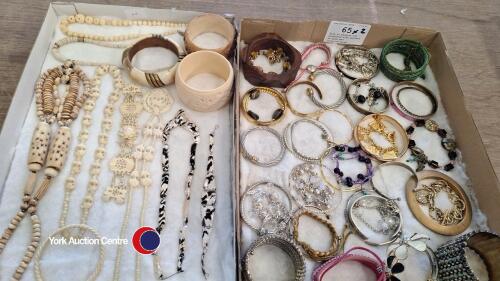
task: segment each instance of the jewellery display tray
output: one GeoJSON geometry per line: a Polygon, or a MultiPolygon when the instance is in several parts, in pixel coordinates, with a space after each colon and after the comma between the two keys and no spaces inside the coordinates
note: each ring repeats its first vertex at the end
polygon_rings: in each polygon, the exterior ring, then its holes
{"type": "MultiPolygon", "coordinates": [[[[186,272],[170,280],[202,280],[199,258],[201,251],[201,221],[199,204],[208,144],[208,133],[215,125],[219,125],[216,138],[215,167],[218,180],[218,196],[214,227],[207,257],[208,267],[214,280],[241,280],[241,259],[250,242],[245,240],[242,229],[246,227],[240,216],[239,199],[245,188],[244,184],[250,184],[263,178],[251,178],[242,172],[242,166],[261,168],[244,161],[240,155],[240,134],[251,126],[241,126],[243,118],[240,109],[240,99],[250,84],[244,81],[238,53],[235,62],[235,93],[232,104],[218,111],[207,114],[186,110],[191,119],[199,123],[201,130],[201,140],[197,156],[197,170],[193,184],[186,264],[186,272]]],[[[201,12],[77,3],[56,3],[51,3],[20,79],[0,135],[0,145],[3,155],[0,162],[0,226],[6,227],[10,218],[16,211],[22,199],[22,188],[27,174],[26,161],[32,131],[36,123],[34,104],[33,85],[42,71],[59,63],[51,57],[50,49],[57,36],[55,29],[61,16],[83,13],[92,16],[107,16],[128,19],[146,19],[189,20],[201,12]]],[[[429,67],[432,71],[432,90],[439,95],[441,110],[445,110],[443,117],[453,132],[459,148],[464,165],[457,168],[459,174],[465,166],[467,173],[461,174],[460,183],[471,189],[474,210],[473,229],[487,228],[500,233],[500,219],[497,215],[500,210],[500,183],[495,173],[473,119],[466,109],[462,91],[448,56],[442,34],[434,30],[415,27],[373,24],[362,45],[368,48],[382,48],[386,42],[400,37],[420,41],[429,49],[431,56],[429,67]]],[[[244,18],[235,23],[238,27],[237,51],[254,36],[264,32],[275,32],[301,50],[310,43],[324,41],[330,21],[287,22],[274,20],[244,18]]],[[[84,249],[85,253],[80,255],[77,248],[60,251],[64,258],[48,252],[42,262],[47,276],[65,280],[65,276],[80,274],[93,264],[97,253],[96,249],[84,249]]],[[[58,220],[63,199],[65,176],[69,173],[71,153],[66,165],[38,207],[42,223],[42,241],[58,228],[58,220]]],[[[101,197],[106,184],[102,183],[97,191],[89,222],[103,235],[109,238],[117,238],[125,206],[102,202],[101,197]]],[[[28,225],[22,223],[0,259],[0,280],[7,279],[14,270],[25,248],[30,232],[28,225]]],[[[146,213],[146,225],[155,226],[158,208],[161,169],[158,154],[151,166],[154,182],[149,194],[150,199],[146,213]]],[[[133,280],[135,251],[131,245],[125,245],[122,259],[121,272],[124,280],[133,280]]],[[[179,207],[178,212],[167,235],[162,234],[162,250],[178,249],[176,237],[181,218],[179,207]]],[[[116,246],[109,246],[106,250],[106,260],[102,271],[97,280],[108,280],[112,277],[116,246]]],[[[75,190],[71,203],[75,210],[70,210],[69,224],[78,223],[79,203],[85,191],[83,184],[80,190],[75,190]]],[[[174,105],[161,119],[165,123],[175,115],[180,103],[175,94],[175,86],[166,87],[175,99],[174,105]]],[[[132,234],[138,226],[137,221],[139,206],[139,200],[133,205],[128,234],[132,234]]],[[[154,276],[151,256],[143,256],[143,277],[154,276]]],[[[287,171],[274,178],[266,178],[286,185],[289,171],[299,162],[289,162],[287,171]]],[[[175,269],[176,253],[163,256],[163,268],[175,269]]],[[[24,280],[34,280],[32,261],[24,275],[24,280]]],[[[186,154],[178,153],[183,155],[172,159],[187,169],[186,154]]],[[[440,239],[430,244],[434,249],[439,243],[453,238],[433,234],[440,239]]],[[[72,128],[74,133],[72,143],[74,145],[80,124],[80,117],[72,128]]],[[[314,263],[307,261],[306,281],[310,279],[314,263]]],[[[112,176],[105,163],[103,164],[103,182],[112,176]]],[[[428,235],[432,232],[416,222],[418,228],[428,235]]],[[[335,221],[335,229],[340,234],[344,226],[335,221]]],[[[353,246],[361,240],[351,236],[349,246],[353,246]]],[[[181,186],[184,179],[181,175],[173,175],[181,186]]],[[[109,160],[116,150],[111,150],[104,161],[109,160]]],[[[401,207],[406,215],[410,214],[407,205],[401,207]]],[[[175,198],[181,198],[182,192],[178,189],[175,198]]],[[[117,138],[111,137],[109,143],[114,144],[117,138]]],[[[293,156],[286,152],[285,161],[293,156]]],[[[90,130],[97,132],[98,123],[90,130]]],[[[334,213],[343,215],[339,207],[334,213]]],[[[116,135],[116,123],[111,135],[116,135]]],[[[102,110],[98,107],[93,116],[102,110]]],[[[282,134],[282,123],[278,126],[282,134]]],[[[341,109],[348,105],[347,100],[341,109]]],[[[293,114],[289,111],[287,119],[293,114]]]]}

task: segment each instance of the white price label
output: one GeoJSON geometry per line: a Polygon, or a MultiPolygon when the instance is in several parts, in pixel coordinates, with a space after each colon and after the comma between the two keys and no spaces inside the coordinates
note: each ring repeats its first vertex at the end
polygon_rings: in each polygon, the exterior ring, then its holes
{"type": "Polygon", "coordinates": [[[323,42],[330,43],[348,44],[355,45],[362,45],[372,25],[367,24],[353,23],[347,22],[331,21],[323,42]]]}

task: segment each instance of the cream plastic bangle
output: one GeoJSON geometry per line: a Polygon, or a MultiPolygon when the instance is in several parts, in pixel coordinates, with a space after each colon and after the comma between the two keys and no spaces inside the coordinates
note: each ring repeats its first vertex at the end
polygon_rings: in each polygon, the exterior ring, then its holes
{"type": "Polygon", "coordinates": [[[226,105],[232,97],[232,86],[234,77],[232,65],[226,58],[217,52],[202,50],[187,55],[178,65],[175,78],[175,85],[179,99],[190,109],[202,112],[206,112],[215,111],[226,105]],[[215,75],[224,80],[223,84],[213,89],[206,90],[197,88],[187,84],[187,81],[194,76],[203,73],[210,73],[215,75]]]}
{"type": "Polygon", "coordinates": [[[184,36],[185,46],[188,53],[190,53],[202,50],[208,50],[216,52],[226,57],[228,57],[231,51],[235,41],[235,28],[231,23],[222,16],[215,14],[205,14],[193,18],[187,25],[184,36]],[[226,38],[227,44],[222,47],[214,49],[203,48],[195,44],[193,40],[199,35],[207,32],[216,33],[226,38]]]}
{"type": "Polygon", "coordinates": [[[141,40],[137,42],[131,47],[123,51],[122,62],[125,68],[129,70],[129,74],[132,79],[144,86],[148,86],[156,88],[165,86],[173,83],[175,72],[180,60],[184,57],[185,53],[184,51],[177,43],[170,39],[161,35],[155,35],[141,40]],[[137,68],[132,65],[132,58],[140,51],[147,48],[151,48],[152,47],[161,47],[169,50],[175,53],[179,60],[172,66],[165,68],[159,69],[156,71],[144,71],[137,68]]]}

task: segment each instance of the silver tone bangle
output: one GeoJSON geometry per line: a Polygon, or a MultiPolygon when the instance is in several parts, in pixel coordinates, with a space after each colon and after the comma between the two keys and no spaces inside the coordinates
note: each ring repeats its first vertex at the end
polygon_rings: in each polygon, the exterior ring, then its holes
{"type": "Polygon", "coordinates": [[[335,206],[335,196],[336,194],[330,186],[323,182],[319,171],[320,165],[311,163],[303,163],[294,167],[290,173],[289,178],[289,183],[290,193],[292,197],[301,208],[305,208],[314,212],[318,212],[324,214],[328,219],[335,206]]]}
{"type": "Polygon", "coordinates": [[[261,126],[255,127],[250,129],[242,134],[240,141],[241,151],[243,157],[255,165],[263,167],[267,167],[274,166],[281,162],[284,156],[285,152],[285,146],[283,143],[282,138],[279,133],[275,130],[268,127],[261,126]],[[280,144],[280,150],[278,155],[272,159],[267,161],[263,161],[258,157],[249,153],[245,146],[246,140],[248,135],[256,131],[264,131],[270,133],[276,137],[280,144]]]}
{"type": "Polygon", "coordinates": [[[330,104],[325,104],[318,100],[314,94],[314,91],[308,89],[308,95],[313,103],[317,106],[325,110],[332,110],[340,106],[346,99],[347,88],[345,82],[344,82],[342,73],[330,68],[326,68],[318,69],[313,65],[307,66],[307,71],[311,73],[308,78],[311,82],[316,77],[320,75],[328,75],[333,77],[338,80],[341,88],[341,93],[339,98],[334,102],[330,104]]]}
{"type": "Polygon", "coordinates": [[[389,250],[387,261],[387,272],[388,280],[394,281],[401,280],[395,275],[404,271],[405,268],[402,262],[408,258],[410,249],[419,252],[425,253],[429,261],[431,268],[431,272],[430,277],[425,279],[427,281],[438,281],[438,267],[434,251],[427,245],[425,241],[431,239],[427,236],[422,234],[415,233],[409,237],[405,237],[402,235],[394,244],[389,246],[390,252],[389,250]]]}
{"type": "Polygon", "coordinates": [[[302,253],[293,240],[279,235],[269,234],[259,238],[253,242],[245,254],[242,261],[242,266],[243,270],[244,280],[249,281],[253,281],[252,275],[250,271],[250,264],[252,256],[254,255],[257,248],[264,246],[269,245],[277,247],[285,252],[289,256],[292,261],[294,265],[295,271],[295,275],[292,281],[300,281],[304,280],[305,276],[305,260],[302,253]]]}
{"type": "Polygon", "coordinates": [[[381,190],[383,189],[375,183],[374,179],[379,172],[381,176],[381,177],[384,187],[386,186],[386,183],[382,172],[383,168],[391,166],[397,166],[402,168],[406,170],[410,173],[410,179],[415,183],[415,187],[418,186],[418,177],[415,171],[408,165],[402,162],[394,161],[390,161],[392,162],[385,162],[378,165],[373,172],[373,174],[371,178],[371,184],[374,191],[378,193],[382,196],[391,199],[396,200],[400,200],[400,198],[393,198],[381,190]]]}
{"type": "Polygon", "coordinates": [[[282,187],[274,183],[267,181],[260,181],[253,184],[247,188],[241,197],[240,201],[241,215],[242,218],[248,226],[261,235],[273,233],[277,233],[288,230],[289,224],[292,214],[292,201],[287,191],[282,187]],[[278,195],[278,192],[285,196],[285,200],[278,195]],[[247,209],[248,204],[244,203],[251,203],[250,209],[247,209]],[[248,214],[254,214],[253,218],[248,214]],[[264,186],[269,189],[265,191],[264,186]],[[246,200],[252,200],[249,202],[246,200]]]}
{"type": "Polygon", "coordinates": [[[379,246],[390,244],[400,237],[402,230],[402,218],[399,207],[396,203],[395,200],[384,197],[373,191],[360,191],[353,194],[347,201],[347,206],[345,210],[346,220],[350,225],[351,229],[363,239],[368,245],[379,246]],[[370,240],[360,229],[355,220],[355,219],[359,220],[367,227],[374,232],[388,236],[387,240],[381,242],[370,240]],[[364,219],[359,209],[365,209],[374,210],[380,213],[382,219],[374,223],[364,219]]]}
{"type": "Polygon", "coordinates": [[[479,281],[478,277],[469,265],[466,256],[465,248],[470,248],[480,256],[487,268],[489,280],[500,280],[500,257],[499,253],[500,249],[500,236],[492,232],[478,231],[474,231],[463,235],[440,246],[436,251],[437,264],[439,269],[438,279],[444,281],[479,281]]]}
{"type": "Polygon", "coordinates": [[[302,118],[304,119],[299,119],[293,122],[288,124],[284,131],[282,138],[286,148],[297,158],[305,162],[314,163],[319,163],[322,158],[330,151],[334,144],[331,134],[326,126],[322,123],[316,120],[307,118],[302,118]],[[320,155],[316,156],[309,156],[304,154],[300,152],[296,146],[293,141],[293,131],[299,123],[309,123],[315,126],[320,129],[322,133],[321,138],[326,142],[327,148],[320,155]]]}
{"type": "Polygon", "coordinates": [[[366,48],[361,46],[347,45],[338,51],[335,57],[335,62],[337,67],[345,76],[353,79],[364,78],[370,79],[375,76],[378,70],[379,60],[375,54],[370,50],[366,48]],[[362,58],[366,59],[366,62],[361,62],[357,58],[362,58]]]}
{"type": "MultiPolygon", "coordinates": [[[[95,238],[93,239],[99,240],[95,243],[99,246],[99,256],[94,271],[90,274],[86,280],[91,281],[96,280],[100,273],[102,269],[104,262],[105,255],[104,244],[101,243],[101,237],[97,231],[93,228],[87,225],[83,224],[74,224],[70,225],[67,225],[57,230],[53,233],[42,243],[40,247],[36,252],[34,258],[35,267],[34,268],[34,274],[37,281],[41,281],[45,280],[42,273],[40,261],[46,247],[51,244],[49,238],[53,238],[57,236],[64,237],[64,233],[68,232],[70,230],[75,229],[79,230],[78,233],[79,238],[81,233],[87,232],[91,233],[95,238]]],[[[78,236],[74,238],[79,239],[78,236]]]]}

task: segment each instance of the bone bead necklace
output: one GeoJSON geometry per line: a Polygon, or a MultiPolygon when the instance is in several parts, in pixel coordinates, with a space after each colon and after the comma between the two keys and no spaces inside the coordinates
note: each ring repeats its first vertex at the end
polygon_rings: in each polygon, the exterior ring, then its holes
{"type": "Polygon", "coordinates": [[[38,203],[46,192],[53,180],[64,166],[71,139],[71,131],[69,127],[76,118],[89,92],[89,81],[83,71],[73,61],[67,61],[63,65],[50,69],[41,75],[35,86],[35,97],[39,122],[33,135],[28,160],[28,168],[30,173],[25,187],[23,201],[18,212],[11,220],[0,239],[0,254],[24,217],[28,213],[32,223],[32,238],[21,262],[13,275],[12,280],[20,280],[31,260],[39,244],[41,234],[40,221],[36,213],[38,203]],[[45,166],[45,176],[38,189],[34,189],[38,172],[45,166]],[[65,98],[61,99],[58,94],[58,87],[61,83],[67,85],[65,98]],[[51,138],[52,133],[51,126],[56,120],[59,128],[51,138]],[[83,93],[79,95],[80,89],[80,84],[83,84],[83,93]]]}

